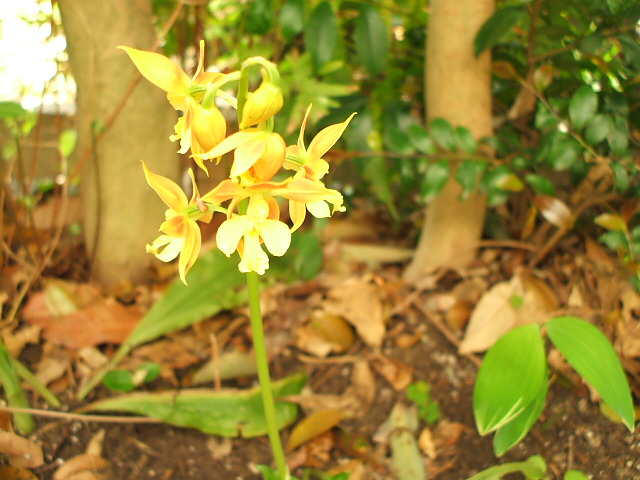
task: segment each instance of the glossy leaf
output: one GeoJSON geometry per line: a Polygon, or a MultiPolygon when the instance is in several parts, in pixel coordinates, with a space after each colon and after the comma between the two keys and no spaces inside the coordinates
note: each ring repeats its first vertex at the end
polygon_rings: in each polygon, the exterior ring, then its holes
{"type": "Polygon", "coordinates": [[[428,154],[436,154],[436,148],[432,139],[428,132],[421,126],[416,124],[414,124],[409,126],[406,130],[410,141],[415,148],[421,153],[428,154]]]}
{"type": "Polygon", "coordinates": [[[516,25],[518,21],[526,15],[526,10],[521,6],[512,6],[498,9],[482,26],[478,32],[474,41],[474,53],[477,57],[485,50],[494,46],[516,25]]]}
{"type": "Polygon", "coordinates": [[[582,148],[578,142],[573,138],[566,135],[557,135],[554,138],[548,152],[547,162],[556,170],[560,171],[569,169],[578,159],[582,151],[582,148]]]}
{"type": "Polygon", "coordinates": [[[633,404],[628,382],[618,356],[610,343],[603,333],[593,325],[579,318],[564,316],[551,319],[546,325],[547,333],[549,338],[575,370],[599,393],[605,403],[620,415],[623,422],[630,431],[634,431],[634,413],[633,404]]]}
{"type": "Polygon", "coordinates": [[[533,401],[529,403],[522,413],[512,420],[498,429],[494,437],[493,444],[494,454],[499,457],[516,445],[525,437],[538,419],[544,408],[548,390],[548,384],[547,375],[545,371],[545,380],[533,401]]]}
{"type": "MultiPolygon", "coordinates": [[[[155,418],[172,425],[197,429],[204,433],[232,437],[240,436],[253,437],[266,434],[267,429],[260,389],[256,387],[248,390],[228,390],[222,391],[198,390],[165,391],[158,393],[136,393],[95,402],[84,407],[82,411],[121,411],[155,418]]],[[[302,374],[296,374],[273,383],[274,397],[280,397],[299,394],[308,379],[302,374]]],[[[275,408],[278,427],[280,429],[292,423],[297,416],[298,408],[295,404],[276,400],[275,408]]]]}
{"type": "Polygon", "coordinates": [[[415,152],[415,148],[410,139],[408,133],[404,130],[397,127],[393,127],[386,133],[385,137],[386,143],[388,147],[392,152],[407,155],[411,154],[415,152]]]}
{"type": "Polygon", "coordinates": [[[471,154],[475,154],[477,148],[476,141],[473,135],[469,129],[465,127],[461,126],[456,126],[455,131],[456,139],[458,147],[466,152],[471,154]]]}
{"type": "Polygon", "coordinates": [[[282,35],[287,40],[292,40],[297,35],[301,33],[304,29],[304,0],[287,0],[281,8],[279,16],[279,22],[282,35]]]}
{"type": "Polygon", "coordinates": [[[613,122],[611,116],[604,114],[596,114],[586,124],[584,135],[587,142],[592,145],[596,145],[606,139],[609,135],[613,127],[613,122]]]}
{"type": "Polygon", "coordinates": [[[430,163],[424,175],[422,184],[421,193],[424,200],[428,202],[435,198],[445,186],[450,174],[450,165],[448,161],[443,159],[430,163]]]}
{"type": "Polygon", "coordinates": [[[305,40],[306,49],[310,52],[313,58],[316,70],[320,70],[323,66],[333,58],[338,42],[338,23],[333,10],[329,2],[325,0],[317,5],[309,17],[306,29],[305,40]]]}
{"type": "Polygon", "coordinates": [[[612,127],[608,136],[607,141],[611,149],[615,155],[623,155],[628,146],[630,133],[629,131],[629,127],[625,119],[618,115],[612,117],[612,127]]]}
{"type": "Polygon", "coordinates": [[[513,329],[500,338],[487,353],[480,368],[474,389],[473,405],[475,420],[480,435],[486,435],[504,426],[524,412],[531,402],[535,400],[546,380],[546,357],[543,342],[538,324],[530,324],[513,329]]]}
{"type": "Polygon", "coordinates": [[[578,131],[582,130],[590,119],[596,113],[598,106],[598,99],[597,95],[590,86],[583,85],[574,93],[570,100],[569,107],[569,117],[574,128],[578,131]]]}
{"type": "Polygon", "coordinates": [[[533,173],[525,175],[525,181],[533,188],[534,192],[538,195],[555,196],[556,192],[552,182],[547,178],[538,174],[533,173]]]}
{"type": "Polygon", "coordinates": [[[388,58],[388,48],[387,29],[385,24],[377,9],[373,5],[367,4],[363,4],[359,9],[359,14],[355,21],[355,29],[354,36],[356,52],[358,59],[367,69],[373,78],[383,71],[386,66],[388,58]]]}
{"type": "Polygon", "coordinates": [[[430,122],[429,126],[432,139],[443,149],[447,151],[455,151],[457,145],[457,141],[455,131],[453,127],[446,119],[440,118],[436,118],[430,122]]]}

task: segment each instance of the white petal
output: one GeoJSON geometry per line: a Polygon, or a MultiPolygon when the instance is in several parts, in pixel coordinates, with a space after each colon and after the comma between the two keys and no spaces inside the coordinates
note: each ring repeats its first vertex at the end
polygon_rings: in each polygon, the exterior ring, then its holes
{"type": "Polygon", "coordinates": [[[237,217],[234,217],[223,222],[218,229],[216,236],[216,242],[219,249],[228,256],[235,252],[236,249],[241,238],[252,230],[253,226],[253,221],[249,218],[245,216],[241,216],[237,217]]]}
{"type": "Polygon", "coordinates": [[[259,242],[259,236],[256,234],[252,234],[244,236],[244,250],[242,259],[239,265],[239,270],[244,273],[253,271],[261,275],[263,275],[269,266],[269,260],[267,254],[262,249],[259,242]]]}
{"type": "Polygon", "coordinates": [[[172,237],[168,235],[162,235],[156,238],[152,244],[146,246],[146,250],[148,253],[152,253],[160,260],[164,262],[168,262],[176,258],[181,251],[185,239],[172,237]]]}
{"type": "Polygon", "coordinates": [[[291,232],[286,224],[280,221],[268,219],[261,222],[259,229],[260,235],[264,241],[265,245],[270,253],[276,256],[281,256],[285,254],[289,247],[291,242],[291,232]]]}
{"type": "Polygon", "coordinates": [[[331,213],[328,204],[323,200],[315,202],[305,204],[307,209],[315,218],[326,218],[331,216],[331,213]]]}

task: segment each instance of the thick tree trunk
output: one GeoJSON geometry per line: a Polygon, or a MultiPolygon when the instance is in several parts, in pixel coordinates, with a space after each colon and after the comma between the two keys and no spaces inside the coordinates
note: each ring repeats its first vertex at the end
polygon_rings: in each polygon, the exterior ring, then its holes
{"type": "MultiPolygon", "coordinates": [[[[477,59],[473,53],[473,41],[480,27],[494,12],[495,0],[431,0],[426,53],[426,101],[427,119],[444,118],[454,126],[461,125],[469,128],[477,139],[492,134],[490,56],[488,50],[477,59]]],[[[483,195],[475,194],[464,200],[459,200],[460,188],[452,174],[446,187],[427,207],[425,222],[414,258],[405,271],[405,278],[409,281],[415,281],[436,267],[459,268],[468,265],[475,257],[484,222],[486,201],[483,195]]]]}
{"type": "MultiPolygon", "coordinates": [[[[149,264],[155,259],[145,252],[145,244],[156,236],[165,206],[146,184],[141,164],[143,158],[154,171],[170,178],[178,178],[179,164],[175,146],[168,139],[176,119],[176,112],[169,106],[165,93],[143,80],[137,84],[115,120],[98,143],[84,166],[81,183],[84,207],[86,245],[93,262],[92,275],[106,287],[122,281],[139,282],[147,278],[149,264]]],[[[126,54],[115,48],[121,44],[149,50],[156,40],[153,24],[150,0],[58,0],[67,40],[71,66],[78,87],[78,106],[77,125],[79,137],[78,155],[82,156],[92,145],[101,125],[105,125],[137,73],[126,54]]]]}

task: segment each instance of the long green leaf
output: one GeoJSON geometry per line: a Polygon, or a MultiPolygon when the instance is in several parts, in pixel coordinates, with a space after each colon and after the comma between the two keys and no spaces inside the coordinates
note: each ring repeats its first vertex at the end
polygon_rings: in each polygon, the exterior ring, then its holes
{"type": "Polygon", "coordinates": [[[567,316],[551,319],[546,325],[548,337],[572,366],[600,395],[605,403],[620,415],[623,422],[630,431],[634,431],[634,411],[632,398],[628,382],[618,356],[609,341],[601,331],[593,325],[579,318],[567,316]]]}
{"type": "Polygon", "coordinates": [[[480,472],[467,480],[496,480],[501,479],[505,474],[516,472],[522,472],[525,476],[527,480],[532,480],[543,479],[547,469],[546,463],[542,457],[538,455],[529,457],[527,460],[520,462],[512,462],[492,467],[481,472],[480,472]]]}
{"type": "MultiPolygon", "coordinates": [[[[0,338],[0,382],[3,387],[5,396],[9,403],[12,407],[29,408],[29,404],[25,393],[20,383],[14,362],[15,362],[8,349],[0,338]]],[[[13,418],[16,426],[19,432],[23,434],[29,434],[34,429],[35,425],[33,418],[30,414],[22,413],[14,413],[13,418]]]]}
{"type": "Polygon", "coordinates": [[[365,4],[360,7],[360,12],[355,21],[355,42],[356,52],[359,60],[367,69],[371,75],[375,77],[385,68],[388,58],[388,43],[386,27],[384,21],[374,6],[365,4]]]}
{"type": "MultiPolygon", "coordinates": [[[[156,393],[137,393],[99,401],[83,407],[81,411],[121,411],[155,418],[172,425],[198,429],[204,433],[231,437],[242,436],[247,438],[267,434],[267,428],[259,386],[249,390],[237,390],[216,392],[202,389],[195,390],[167,391],[156,393]]],[[[299,394],[307,381],[305,374],[296,374],[273,383],[274,396],[279,397],[299,394]]],[[[297,416],[298,406],[289,402],[276,401],[276,413],[278,429],[283,428],[293,422],[297,416]]]]}
{"type": "Polygon", "coordinates": [[[305,38],[305,44],[306,48],[311,54],[314,60],[316,71],[320,70],[324,65],[332,59],[338,43],[338,22],[331,6],[329,2],[325,0],[319,4],[312,12],[307,24],[305,38]]]}
{"type": "Polygon", "coordinates": [[[546,360],[543,342],[538,324],[529,324],[514,329],[501,337],[487,353],[480,368],[474,389],[473,407],[476,424],[481,435],[485,435],[505,425],[524,412],[529,404],[535,399],[546,380],[546,360]]]}
{"type": "Polygon", "coordinates": [[[597,95],[590,86],[584,85],[579,88],[576,91],[570,99],[569,108],[569,116],[574,128],[578,131],[582,130],[585,126],[588,120],[596,113],[598,106],[598,99],[597,95]]]}
{"type": "Polygon", "coordinates": [[[474,53],[477,57],[485,50],[492,47],[498,43],[507,32],[509,32],[518,21],[526,15],[526,10],[521,6],[512,6],[499,9],[484,23],[478,32],[474,41],[474,53]]]}

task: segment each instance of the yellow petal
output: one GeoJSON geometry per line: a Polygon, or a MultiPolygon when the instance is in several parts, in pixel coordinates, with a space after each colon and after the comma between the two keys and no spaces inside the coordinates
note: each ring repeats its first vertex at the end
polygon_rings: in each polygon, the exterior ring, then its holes
{"type": "Polygon", "coordinates": [[[143,161],[142,164],[147,182],[156,192],[170,209],[180,213],[188,203],[187,198],[183,191],[177,184],[170,180],[154,173],[149,170],[143,161]]]}
{"type": "Polygon", "coordinates": [[[231,180],[228,179],[223,181],[216,187],[201,197],[201,201],[218,205],[232,198],[238,198],[240,199],[245,198],[250,195],[239,185],[231,180]]]}
{"type": "Polygon", "coordinates": [[[229,256],[236,251],[239,242],[242,237],[253,229],[253,220],[246,216],[238,216],[226,220],[219,226],[216,236],[216,242],[217,246],[225,255],[229,256]]]}
{"type": "Polygon", "coordinates": [[[289,214],[291,219],[293,223],[291,230],[293,232],[297,230],[303,223],[306,217],[306,207],[304,203],[298,202],[291,200],[289,203],[289,214]]]}
{"type": "Polygon", "coordinates": [[[355,114],[355,112],[350,115],[348,119],[341,123],[332,125],[325,128],[317,134],[310,144],[307,150],[308,153],[311,158],[320,158],[325,155],[328,150],[335,144],[342,134],[355,114]]]}
{"type": "Polygon", "coordinates": [[[181,251],[184,240],[183,238],[175,238],[168,235],[161,235],[156,238],[152,244],[147,244],[146,249],[147,253],[152,253],[160,260],[164,262],[168,262],[176,258],[181,251]]]}
{"type": "Polygon", "coordinates": [[[219,157],[233,150],[242,144],[247,142],[264,136],[266,132],[259,131],[255,129],[249,129],[237,132],[226,138],[211,150],[199,156],[205,159],[210,159],[219,157]]]}
{"type": "Polygon", "coordinates": [[[119,48],[125,51],[129,56],[141,74],[152,83],[166,92],[177,95],[186,96],[191,81],[181,67],[166,57],[160,54],[124,46],[119,46],[119,48]]]}
{"type": "Polygon", "coordinates": [[[286,224],[278,220],[263,220],[260,224],[259,230],[261,238],[264,240],[265,245],[270,253],[276,256],[281,256],[285,254],[289,247],[291,242],[291,232],[286,224]]]}
{"type": "Polygon", "coordinates": [[[197,259],[198,257],[201,246],[201,233],[196,221],[188,221],[185,226],[186,233],[179,261],[179,274],[182,281],[186,286],[186,275],[197,259]]]}
{"type": "Polygon", "coordinates": [[[304,136],[306,125],[310,111],[312,107],[311,103],[307,109],[302,123],[298,139],[297,146],[300,152],[301,153],[306,151],[304,144],[304,136]]]}
{"type": "Polygon", "coordinates": [[[254,233],[244,236],[244,249],[241,261],[238,267],[240,271],[245,273],[253,271],[261,275],[263,275],[269,266],[269,260],[267,255],[261,248],[258,235],[254,233]]]}
{"type": "Polygon", "coordinates": [[[235,149],[233,166],[232,166],[230,174],[232,178],[240,175],[248,170],[254,165],[263,153],[266,145],[264,139],[265,138],[257,138],[241,144],[235,149]]]}
{"type": "Polygon", "coordinates": [[[316,202],[307,203],[306,206],[307,210],[316,218],[327,218],[331,216],[331,212],[328,205],[325,201],[320,201],[316,202]]]}

